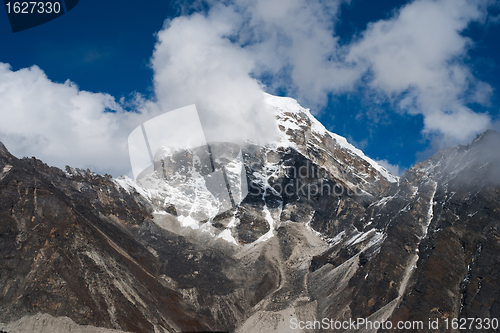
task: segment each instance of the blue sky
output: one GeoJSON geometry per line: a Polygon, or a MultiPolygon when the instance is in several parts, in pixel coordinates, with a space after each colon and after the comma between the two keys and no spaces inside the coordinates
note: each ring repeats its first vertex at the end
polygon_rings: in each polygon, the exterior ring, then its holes
{"type": "Polygon", "coordinates": [[[220,118],[255,119],[255,123],[242,131],[253,132],[265,122],[266,117],[256,110],[256,92],[260,90],[297,99],[301,105],[311,109],[328,129],[345,137],[369,156],[396,170],[404,170],[432,154],[436,148],[465,143],[487,128],[498,129],[500,74],[500,46],[499,2],[454,0],[381,1],[355,0],[348,1],[258,0],[240,0],[220,2],[119,1],[82,0],[73,10],[53,21],[15,34],[11,32],[6,13],[0,10],[0,62],[5,64],[0,71],[0,139],[17,156],[36,156],[51,165],[83,167],[113,174],[127,173],[126,134],[143,119],[127,111],[142,111],[146,116],[191,103],[213,105],[213,98],[230,100],[217,106],[220,118]],[[241,115],[230,111],[242,102],[241,115]],[[229,98],[239,94],[231,89],[239,89],[244,96],[233,100],[229,98]]]}

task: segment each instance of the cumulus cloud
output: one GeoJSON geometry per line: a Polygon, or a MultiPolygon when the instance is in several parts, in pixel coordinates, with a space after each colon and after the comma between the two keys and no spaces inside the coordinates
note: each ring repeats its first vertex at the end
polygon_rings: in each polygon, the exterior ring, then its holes
{"type": "Polygon", "coordinates": [[[80,90],[75,84],[69,81],[62,84],[52,82],[38,66],[14,71],[6,64],[0,63],[0,100],[2,111],[0,125],[0,139],[12,153],[18,156],[35,156],[52,165],[63,167],[68,164],[74,167],[90,168],[94,171],[112,173],[116,175],[129,173],[130,165],[127,154],[126,139],[130,126],[136,123],[133,118],[139,115],[132,113],[128,114],[124,113],[121,106],[109,94],[95,93],[80,90]]]}
{"type": "Polygon", "coordinates": [[[273,115],[265,108],[262,86],[250,74],[255,65],[255,60],[239,46],[231,42],[227,37],[233,34],[238,18],[234,11],[224,6],[217,6],[217,10],[213,9],[208,17],[198,14],[194,14],[188,17],[178,17],[166,23],[166,28],[158,33],[158,39],[151,62],[154,73],[154,86],[158,107],[164,112],[195,103],[201,119],[207,141],[223,141],[238,142],[243,140],[266,141],[275,137],[277,128],[273,115]]]}

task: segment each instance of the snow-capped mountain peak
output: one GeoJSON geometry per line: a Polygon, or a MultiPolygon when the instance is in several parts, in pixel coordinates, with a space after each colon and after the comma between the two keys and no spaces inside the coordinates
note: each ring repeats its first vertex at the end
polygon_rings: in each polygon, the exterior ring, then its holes
{"type": "MultiPolygon", "coordinates": [[[[370,167],[377,171],[383,177],[390,182],[397,182],[399,177],[393,175],[386,169],[372,159],[368,157],[359,149],[348,142],[346,138],[327,130],[312,114],[309,109],[304,108],[298,104],[296,100],[286,97],[280,97],[266,94],[265,100],[267,104],[276,115],[278,122],[278,126],[283,134],[278,140],[281,145],[286,146],[288,145],[297,148],[301,151],[305,151],[308,144],[312,145],[329,139],[333,139],[336,145],[350,153],[362,159],[368,163],[370,167]],[[313,136],[314,141],[306,140],[299,142],[292,137],[296,136],[298,131],[309,132],[308,134],[313,136]]],[[[311,139],[307,135],[304,139],[311,139]]],[[[321,150],[326,148],[318,146],[321,150]]]]}
{"type": "Polygon", "coordinates": [[[116,179],[117,183],[127,189],[134,189],[155,207],[158,224],[166,228],[164,214],[174,214],[178,226],[195,229],[235,244],[267,241],[274,236],[274,231],[282,219],[281,215],[292,206],[285,206],[289,200],[299,200],[304,195],[310,198],[310,194],[305,194],[299,183],[305,181],[304,175],[311,173],[313,183],[306,186],[318,186],[320,181],[323,190],[323,182],[329,181],[328,196],[336,185],[342,192],[359,194],[363,202],[371,201],[398,179],[342,137],[329,131],[306,109],[300,106],[294,99],[266,94],[265,101],[269,112],[273,112],[280,135],[275,141],[260,145],[248,142],[241,147],[230,143],[210,143],[206,146],[176,151],[161,148],[154,156],[154,172],[136,182],[127,178],[116,179]],[[243,232],[240,223],[251,215],[259,221],[259,227],[250,232],[243,232]],[[284,193],[284,185],[289,191],[293,186],[286,183],[292,178],[298,181],[293,187],[296,193],[284,193]],[[262,209],[255,210],[247,205],[260,205],[262,209]],[[299,157],[300,161],[290,161],[299,157]]]}

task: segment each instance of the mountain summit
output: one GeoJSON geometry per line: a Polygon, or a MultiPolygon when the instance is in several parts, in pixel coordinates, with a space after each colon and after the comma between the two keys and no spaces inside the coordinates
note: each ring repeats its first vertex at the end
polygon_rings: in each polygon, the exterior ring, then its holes
{"type": "MultiPolygon", "coordinates": [[[[471,318],[500,318],[500,193],[499,180],[500,160],[495,148],[500,142],[500,134],[489,130],[467,146],[443,149],[397,178],[338,135],[328,132],[309,112],[291,99],[266,95],[269,112],[274,112],[281,135],[277,140],[266,145],[247,143],[240,147],[248,195],[221,213],[222,200],[215,200],[208,182],[194,176],[203,172],[205,164],[190,150],[155,155],[154,173],[137,182],[125,177],[113,178],[67,167],[65,171],[48,166],[36,159],[17,159],[0,144],[0,323],[0,330],[18,333],[34,327],[41,333],[69,328],[76,332],[104,332],[112,329],[133,332],[227,331],[236,332],[343,331],[376,332],[390,331],[386,326],[371,330],[364,325],[337,328],[333,324],[360,320],[391,323],[394,328],[400,322],[423,323],[414,332],[447,332],[452,319],[471,318]],[[179,192],[181,184],[197,185],[179,192]],[[428,326],[437,319],[438,328],[428,326]]],[[[232,148],[226,143],[209,143],[211,154],[229,152],[232,148]]],[[[235,168],[228,159],[224,167],[229,178],[235,168]]]]}

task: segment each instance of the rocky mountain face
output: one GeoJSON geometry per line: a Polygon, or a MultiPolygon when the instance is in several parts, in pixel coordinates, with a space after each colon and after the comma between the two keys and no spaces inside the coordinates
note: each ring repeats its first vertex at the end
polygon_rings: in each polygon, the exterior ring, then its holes
{"type": "MultiPolygon", "coordinates": [[[[207,184],[193,177],[210,171],[193,150],[155,156],[155,172],[138,183],[124,176],[117,179],[67,167],[64,172],[33,158],[17,159],[0,144],[0,323],[0,330],[11,332],[44,331],[104,332],[111,329],[133,332],[177,332],[200,331],[257,332],[321,331],[388,332],[387,322],[395,328],[399,322],[423,322],[423,326],[398,331],[450,332],[453,318],[500,318],[500,152],[500,134],[489,130],[467,146],[440,150],[437,154],[407,171],[398,179],[339,136],[329,132],[308,112],[291,99],[266,96],[270,112],[275,112],[281,137],[269,145],[240,144],[243,171],[248,191],[241,203],[234,201],[234,187],[228,187],[233,205],[226,210],[211,195],[207,184]],[[387,323],[384,327],[352,326],[335,327],[332,323],[362,320],[387,323]],[[437,319],[437,327],[428,326],[437,319]]],[[[210,143],[210,152],[221,151],[220,156],[234,156],[234,145],[210,143]]],[[[237,174],[236,162],[222,159],[227,180],[237,174]]],[[[472,328],[468,332],[499,331],[472,328]]]]}

